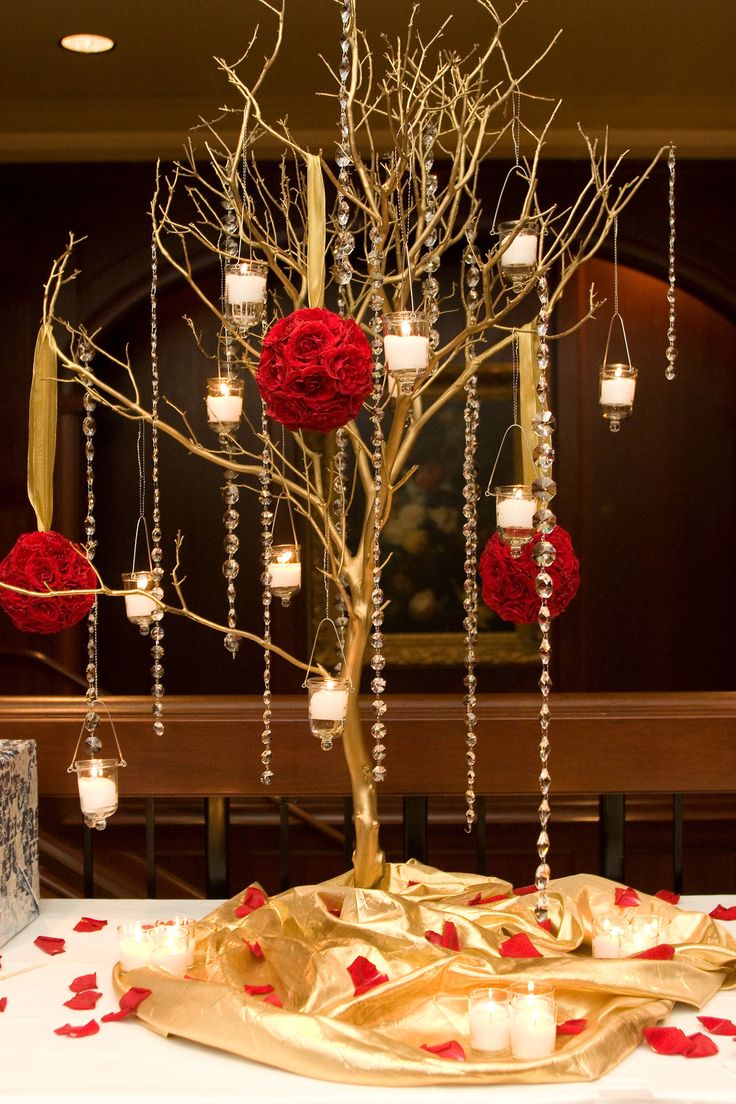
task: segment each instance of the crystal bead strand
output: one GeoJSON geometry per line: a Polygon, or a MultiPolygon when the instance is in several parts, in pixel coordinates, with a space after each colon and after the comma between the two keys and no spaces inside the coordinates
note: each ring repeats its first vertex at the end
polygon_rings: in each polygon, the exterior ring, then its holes
{"type": "Polygon", "coordinates": [[[261,420],[262,438],[263,442],[261,471],[259,476],[262,537],[262,561],[264,569],[261,579],[263,587],[262,595],[264,626],[263,632],[264,650],[263,696],[263,718],[261,763],[263,768],[260,778],[261,784],[270,785],[275,777],[271,768],[272,758],[272,743],[271,720],[272,715],[271,674],[271,609],[272,599],[269,570],[273,540],[273,517],[271,488],[273,459],[265,403],[262,407],[261,420]]]}
{"type": "MultiPolygon", "coordinates": [[[[239,499],[239,489],[237,485],[237,474],[234,470],[227,468],[224,474],[224,483],[222,492],[224,508],[223,521],[226,532],[223,543],[226,558],[222,567],[223,574],[227,582],[227,599],[228,603],[227,622],[230,631],[224,636],[223,643],[234,659],[240,648],[240,638],[232,631],[237,627],[236,594],[235,580],[239,573],[239,564],[235,557],[239,547],[239,539],[236,532],[240,518],[237,506],[239,499]]],[[[220,438],[220,442],[227,453],[228,459],[232,460],[232,444],[224,433],[220,438]]]]}
{"type": "MultiPolygon", "coordinates": [[[[464,411],[465,437],[463,468],[463,514],[464,518],[463,531],[465,547],[464,615],[463,626],[465,634],[465,694],[466,794],[466,831],[470,832],[476,820],[475,772],[477,735],[476,695],[477,681],[475,670],[477,633],[478,629],[477,614],[478,593],[477,574],[477,504],[478,500],[477,467],[477,431],[479,419],[479,404],[477,392],[477,373],[472,373],[465,385],[466,398],[464,411]]],[[[467,244],[464,254],[466,293],[466,325],[471,328],[477,320],[479,271],[474,247],[475,229],[475,224],[466,232],[467,244]]],[[[475,355],[475,342],[470,338],[466,344],[466,364],[472,363],[475,355]]]]}
{"type": "Polygon", "coordinates": [[[381,503],[383,484],[383,408],[382,404],[384,381],[382,326],[383,298],[381,294],[383,254],[381,250],[382,234],[380,227],[374,225],[370,231],[370,249],[368,255],[368,271],[372,289],[370,303],[373,314],[372,320],[373,386],[371,396],[371,436],[374,501],[374,520],[372,544],[371,641],[372,654],[370,662],[373,674],[371,684],[374,718],[371,730],[373,741],[372,755],[374,763],[372,774],[375,782],[383,781],[386,775],[384,763],[386,752],[385,742],[386,728],[384,718],[387,708],[383,695],[386,687],[386,681],[383,672],[385,666],[383,624],[383,608],[384,596],[381,584],[381,565],[380,536],[382,524],[381,503]]]}
{"type": "Polygon", "coordinates": [[[346,195],[350,182],[350,173],[353,163],[349,142],[349,129],[347,112],[348,100],[347,82],[350,75],[350,37],[352,26],[352,0],[341,0],[341,16],[342,30],[340,43],[341,53],[339,68],[340,85],[338,94],[339,110],[339,139],[336,152],[339,188],[336,217],[337,229],[334,247],[334,263],[333,274],[338,287],[338,308],[341,318],[347,314],[347,289],[352,279],[353,271],[350,256],[354,249],[354,236],[348,228],[350,212],[346,195]]]}
{"type": "MultiPolygon", "coordinates": [[[[85,414],[82,425],[85,442],[86,480],[86,515],[84,520],[85,542],[85,552],[91,563],[97,549],[96,533],[94,481],[94,468],[96,423],[93,413],[97,406],[89,390],[85,389],[83,400],[85,414]]],[[[95,707],[98,696],[97,639],[98,617],[98,600],[96,595],[87,617],[88,634],[86,676],[87,684],[86,697],[87,709],[84,725],[86,733],[85,743],[92,756],[101,749],[101,742],[95,733],[100,719],[95,707]]],[[[79,358],[86,371],[93,357],[92,351],[87,341],[82,341],[79,351],[79,358]]]]}
{"type": "Polygon", "coordinates": [[[540,275],[537,282],[540,305],[536,326],[538,379],[536,387],[537,411],[531,424],[538,442],[534,452],[534,460],[540,472],[531,486],[538,505],[534,518],[534,528],[542,537],[534,546],[532,554],[538,570],[535,585],[540,601],[538,620],[541,636],[540,648],[541,672],[539,683],[542,699],[539,715],[541,735],[539,749],[541,769],[539,777],[540,797],[539,814],[540,830],[537,842],[538,864],[535,874],[535,884],[539,894],[535,912],[540,923],[547,919],[548,907],[547,887],[550,877],[550,868],[547,861],[550,843],[547,828],[550,815],[549,794],[551,780],[548,768],[550,745],[548,733],[550,721],[549,696],[552,682],[549,672],[551,645],[549,635],[551,617],[548,601],[553,591],[553,581],[547,569],[556,559],[555,546],[546,538],[556,526],[556,518],[548,506],[557,489],[551,477],[554,454],[551,439],[556,424],[548,405],[549,382],[547,376],[550,360],[547,336],[549,324],[549,296],[546,276],[540,275]]]}
{"type": "Polygon", "coordinates": [[[675,191],[676,149],[674,145],[670,145],[668,159],[669,186],[668,193],[669,225],[668,260],[668,322],[666,358],[667,364],[665,375],[668,380],[673,380],[676,375],[675,361],[677,356],[676,341],[676,303],[675,240],[676,235],[675,212],[675,191]]]}
{"type": "Polygon", "coordinates": [[[425,277],[423,285],[424,310],[430,321],[430,349],[434,351],[438,347],[440,339],[439,331],[435,327],[440,314],[439,305],[439,284],[436,275],[439,265],[439,261],[431,256],[432,250],[436,247],[438,238],[438,228],[433,223],[437,214],[437,200],[436,196],[438,183],[437,175],[434,171],[433,144],[437,134],[437,127],[433,121],[429,121],[425,126],[422,137],[424,161],[425,181],[424,214],[427,231],[424,241],[425,249],[429,255],[424,264],[425,277]]]}
{"type": "MultiPolygon", "coordinates": [[[[159,600],[163,597],[162,581],[164,572],[162,565],[163,558],[160,498],[158,411],[160,398],[159,383],[157,317],[157,247],[154,233],[151,245],[151,382],[152,386],[151,411],[152,520],[151,547],[152,572],[156,583],[151,593],[159,600]]],[[[157,606],[151,615],[152,624],[150,635],[153,642],[150,651],[152,661],[151,674],[153,679],[152,690],[153,732],[160,737],[164,731],[163,714],[164,710],[163,701],[164,690],[162,679],[164,671],[162,663],[164,652],[163,644],[164,630],[162,626],[163,610],[157,606]]]]}
{"type": "MultiPolygon", "coordinates": [[[[347,433],[342,426],[336,430],[336,447],[333,470],[333,486],[334,496],[332,509],[335,529],[340,543],[345,541],[345,515],[346,509],[345,484],[347,461],[347,433]]],[[[341,646],[344,651],[348,622],[348,618],[342,594],[338,590],[335,601],[336,613],[335,622],[341,646]]]]}

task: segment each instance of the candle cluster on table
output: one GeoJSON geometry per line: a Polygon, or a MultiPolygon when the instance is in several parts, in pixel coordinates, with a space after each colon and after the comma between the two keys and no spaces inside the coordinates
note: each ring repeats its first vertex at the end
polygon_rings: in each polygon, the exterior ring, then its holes
{"type": "Polygon", "coordinates": [[[207,382],[206,406],[208,423],[217,433],[230,432],[236,429],[239,425],[243,410],[244,386],[242,379],[234,376],[220,376],[211,378],[207,382]]]}
{"type": "Polygon", "coordinates": [[[265,306],[268,268],[264,262],[247,261],[225,265],[225,311],[228,318],[240,328],[247,328],[259,322],[262,318],[265,306]]]}
{"type": "Polygon", "coordinates": [[[637,370],[629,364],[619,363],[606,363],[601,368],[600,377],[599,402],[603,418],[608,421],[610,430],[616,433],[620,428],[620,422],[632,414],[636,386],[637,370]]]}
{"type": "Polygon", "coordinates": [[[421,312],[409,311],[400,311],[383,315],[383,343],[386,366],[390,375],[397,383],[402,394],[411,394],[414,387],[427,373],[429,362],[429,336],[430,322],[429,317],[421,312]]]}
{"type": "Polygon", "coordinates": [[[655,914],[638,915],[630,918],[624,913],[610,912],[595,918],[591,948],[593,957],[602,958],[623,958],[641,953],[661,943],[665,937],[666,921],[661,917],[655,914]]]}
{"type": "Polygon", "coordinates": [[[507,987],[492,987],[473,990],[468,998],[468,1012],[470,1043],[473,1052],[484,1057],[511,1057],[518,1060],[533,1060],[547,1057],[554,1052],[556,1041],[556,1001],[553,987],[546,982],[531,981],[514,983],[507,987]]]}
{"type": "Polygon", "coordinates": [[[343,734],[348,705],[350,685],[346,678],[330,678],[315,677],[307,679],[309,720],[311,733],[320,739],[323,750],[330,750],[334,739],[343,734]]]}
{"type": "Polygon", "coordinates": [[[180,977],[184,976],[194,960],[194,935],[195,921],[187,917],[174,917],[156,921],[152,924],[144,924],[137,921],[129,921],[118,925],[117,931],[120,966],[124,972],[143,966],[154,966],[180,977]]]}
{"type": "Polygon", "coordinates": [[[81,812],[88,827],[103,830],[106,826],[106,821],[118,808],[118,760],[107,758],[91,758],[74,762],[73,768],[76,773],[81,812]]]}
{"type": "Polygon", "coordinates": [[[152,570],[143,570],[122,574],[122,585],[124,592],[125,609],[128,620],[137,625],[143,634],[147,633],[150,628],[152,615],[158,607],[153,595],[157,588],[157,584],[152,570]]]}
{"type": "Polygon", "coordinates": [[[519,556],[522,548],[532,539],[534,532],[534,515],[537,509],[537,503],[530,487],[522,485],[510,485],[493,488],[496,501],[496,523],[499,536],[510,547],[512,556],[519,556]]]}
{"type": "Polygon", "coordinates": [[[497,226],[502,251],[500,255],[500,271],[503,282],[513,287],[525,282],[535,272],[538,261],[539,235],[539,222],[535,217],[519,221],[502,222],[497,226]]]}
{"type": "Polygon", "coordinates": [[[301,589],[301,573],[300,548],[298,544],[280,544],[271,546],[270,551],[271,561],[267,568],[268,584],[272,593],[281,599],[283,607],[289,605],[291,597],[301,589]]]}

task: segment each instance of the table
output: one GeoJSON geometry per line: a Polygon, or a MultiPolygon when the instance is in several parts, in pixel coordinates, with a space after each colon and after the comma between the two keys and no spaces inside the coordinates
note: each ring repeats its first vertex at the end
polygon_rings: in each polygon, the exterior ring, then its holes
{"type": "MultiPolygon", "coordinates": [[[[553,1085],[396,1088],[346,1085],[303,1078],[183,1040],[159,1037],[134,1018],[102,1025],[98,1035],[77,1039],[56,1036],[53,1029],[65,1023],[83,1024],[119,1007],[111,983],[111,970],[117,959],[116,924],[133,918],[145,921],[179,914],[200,918],[220,903],[194,900],[42,900],[40,917],[1,949],[0,997],[7,997],[7,1010],[0,1014],[0,1100],[21,1104],[216,1104],[245,1100],[273,1104],[345,1104],[376,1104],[378,1090],[381,1104],[549,1104],[728,1104],[736,1103],[736,1040],[718,1036],[719,1055],[697,1060],[655,1055],[644,1043],[607,1076],[595,1082],[553,1085]],[[94,971],[103,996],[94,1012],[71,1011],[62,1005],[71,995],[68,985],[76,976],[94,971]],[[66,952],[50,958],[33,945],[38,934],[66,938],[66,952]],[[108,920],[108,926],[97,933],[76,933],[71,929],[83,915],[108,920]]],[[[708,1005],[707,1015],[736,1018],[736,991],[721,991],[708,1005]]],[[[700,1029],[695,1008],[676,1006],[667,1022],[689,1033],[700,1029]]],[[[709,912],[717,903],[736,905],[736,896],[682,898],[681,907],[709,912]]],[[[727,926],[736,935],[736,921],[727,926]]]]}

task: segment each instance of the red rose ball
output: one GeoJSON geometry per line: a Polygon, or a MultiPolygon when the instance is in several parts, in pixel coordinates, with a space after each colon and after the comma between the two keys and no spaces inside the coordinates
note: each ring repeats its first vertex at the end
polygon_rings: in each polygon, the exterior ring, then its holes
{"type": "MultiPolygon", "coordinates": [[[[537,622],[541,601],[535,589],[535,582],[539,569],[532,556],[533,548],[543,538],[538,533],[523,547],[518,557],[513,557],[509,546],[494,532],[479,559],[479,570],[482,582],[482,596],[485,603],[503,619],[519,624],[530,624],[537,622]]],[[[579,562],[575,554],[570,536],[564,528],[558,526],[544,538],[555,546],[556,559],[546,570],[553,580],[553,592],[547,602],[552,618],[558,616],[576,595],[580,581],[579,562]]]]}
{"type": "MultiPolygon", "coordinates": [[[[21,535],[0,565],[0,582],[38,592],[95,589],[98,585],[97,576],[82,550],[62,535],[53,531],[27,533],[21,535]]],[[[88,613],[94,602],[94,594],[52,595],[45,597],[33,597],[0,588],[0,604],[18,629],[25,632],[51,634],[76,624],[88,613]]]]}
{"type": "Polygon", "coordinates": [[[291,430],[314,430],[325,433],[344,425],[357,415],[372,386],[372,358],[369,344],[361,329],[354,321],[322,308],[305,308],[279,320],[265,338],[256,379],[268,415],[291,430]]]}

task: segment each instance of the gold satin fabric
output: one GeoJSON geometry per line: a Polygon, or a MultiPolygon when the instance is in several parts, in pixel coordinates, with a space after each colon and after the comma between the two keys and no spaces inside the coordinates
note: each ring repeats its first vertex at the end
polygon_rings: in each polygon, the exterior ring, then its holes
{"type": "Polygon", "coordinates": [[[113,975],[119,995],[133,984],[154,991],[138,1008],[137,1016],[158,1033],[186,1038],[305,1076],[348,1083],[394,1085],[594,1080],[612,1068],[640,1043],[642,1029],[663,1019],[676,1000],[701,1008],[720,987],[736,985],[736,942],[710,918],[640,894],[641,909],[658,913],[670,923],[667,941],[677,946],[673,961],[592,959],[590,952],[593,916],[611,910],[616,883],[584,874],[550,883],[552,936],[538,926],[533,911],[536,895],[514,896],[491,904],[469,907],[467,901],[478,893],[485,897],[510,891],[509,883],[472,875],[444,873],[414,862],[388,866],[380,889],[353,889],[350,874],[320,885],[295,888],[273,898],[243,920],[233,915],[242,893],[197,924],[197,955],[188,980],[181,980],[149,967],[113,975]],[[581,1035],[558,1037],[555,1055],[542,1060],[476,1059],[468,1039],[467,996],[474,988],[540,978],[555,985],[558,1022],[584,1017],[588,1025],[581,1035]],[[356,998],[348,967],[361,954],[390,980],[356,998]],[[517,932],[526,932],[544,958],[517,960],[500,957],[497,945],[517,932]],[[458,953],[429,943],[424,936],[427,929],[441,933],[447,919],[456,925],[461,949],[458,953]],[[466,1062],[433,1056],[419,1048],[452,1040],[464,1046],[466,1062]],[[284,1004],[280,1010],[244,993],[243,985],[272,985],[284,1004]],[[246,944],[258,941],[265,957],[256,960],[246,944]],[[341,908],[339,920],[327,910],[341,908]]]}

